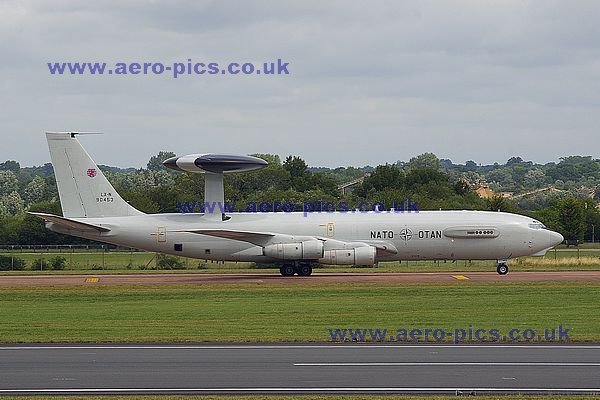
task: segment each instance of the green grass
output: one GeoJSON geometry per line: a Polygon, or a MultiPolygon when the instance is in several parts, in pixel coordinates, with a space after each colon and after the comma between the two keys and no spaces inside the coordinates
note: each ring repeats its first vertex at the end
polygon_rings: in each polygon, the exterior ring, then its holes
{"type": "Polygon", "coordinates": [[[597,313],[600,302],[600,284],[575,282],[555,283],[481,283],[458,281],[446,284],[412,284],[383,286],[363,284],[258,285],[204,286],[199,285],[36,287],[7,287],[0,291],[0,340],[5,343],[28,342],[205,342],[329,341],[328,328],[386,328],[394,331],[399,328],[467,328],[471,325],[488,329],[532,328],[538,330],[555,327],[559,324],[571,329],[571,339],[575,341],[600,341],[600,318],[597,313]]]}
{"type": "MultiPolygon", "coordinates": [[[[73,270],[90,269],[124,270],[128,268],[133,269],[140,269],[140,267],[154,267],[155,253],[131,251],[133,252],[119,251],[104,252],[98,251],[79,251],[72,252],[67,251],[59,252],[54,251],[46,252],[2,252],[0,255],[8,256],[12,255],[25,261],[30,268],[35,260],[40,259],[47,261],[54,257],[59,256],[63,257],[67,260],[68,268],[73,270]]],[[[203,260],[198,260],[185,258],[181,258],[184,262],[187,268],[197,268],[199,265],[212,264],[203,260]]],[[[233,267],[236,263],[230,263],[229,268],[233,267]]],[[[241,264],[246,267],[249,263],[241,264]]]]}
{"type": "MultiPolygon", "coordinates": [[[[24,259],[28,266],[27,270],[31,271],[31,266],[35,260],[40,259],[48,260],[58,255],[66,258],[67,264],[66,273],[91,271],[128,272],[143,271],[153,268],[155,253],[139,251],[109,251],[103,252],[97,249],[87,250],[77,249],[71,250],[63,249],[61,250],[47,250],[29,251],[25,250],[1,251],[0,255],[13,256],[24,259]]],[[[555,250],[551,250],[542,258],[523,258],[513,261],[516,270],[553,270],[576,269],[600,269],[600,243],[583,243],[579,249],[561,245],[555,250]],[[552,260],[563,261],[553,265],[552,260]]],[[[477,261],[469,262],[462,260],[456,262],[430,261],[409,261],[380,263],[380,267],[375,271],[382,272],[408,272],[425,271],[429,272],[442,271],[493,271],[495,267],[495,261],[477,261]]],[[[218,262],[180,257],[185,266],[185,270],[189,272],[254,272],[258,269],[272,269],[277,268],[248,262],[218,262]]],[[[369,271],[376,269],[368,268],[359,268],[344,266],[326,266],[322,271],[345,272],[361,270],[369,271]]]]}
{"type": "MultiPolygon", "coordinates": [[[[98,251],[79,251],[73,252],[64,251],[26,252],[0,252],[0,255],[12,256],[23,259],[28,267],[23,271],[2,271],[0,274],[47,273],[69,274],[78,273],[91,273],[95,274],[110,273],[136,273],[153,271],[155,253],[142,252],[112,251],[103,253],[98,251]],[[31,267],[35,260],[43,258],[46,262],[57,255],[64,257],[67,261],[67,267],[63,271],[32,270],[31,267]]],[[[331,266],[319,267],[320,272],[456,272],[495,271],[495,261],[458,261],[454,262],[432,261],[404,261],[382,263],[376,268],[340,266],[331,266]]],[[[512,261],[512,271],[590,270],[600,270],[600,251],[592,249],[582,249],[578,252],[574,249],[562,249],[551,251],[543,258],[523,258],[512,261]]],[[[278,266],[257,265],[253,263],[218,262],[185,258],[181,257],[186,269],[180,270],[162,270],[157,272],[237,273],[274,272],[278,266]]]]}
{"type": "MultiPolygon", "coordinates": [[[[110,273],[123,272],[148,271],[155,267],[155,253],[132,251],[112,251],[108,252],[94,251],[83,251],[79,250],[74,252],[64,251],[25,252],[13,251],[0,252],[4,256],[13,256],[24,260],[28,267],[22,272],[67,273],[79,273],[89,271],[100,273],[106,270],[110,273]],[[50,271],[46,268],[32,270],[32,265],[35,260],[42,259],[47,263],[52,258],[58,256],[64,257],[68,263],[64,271],[50,271]]],[[[206,260],[202,260],[179,257],[183,262],[186,272],[208,269],[240,270],[251,269],[256,265],[252,263],[219,263],[206,260]]]]}

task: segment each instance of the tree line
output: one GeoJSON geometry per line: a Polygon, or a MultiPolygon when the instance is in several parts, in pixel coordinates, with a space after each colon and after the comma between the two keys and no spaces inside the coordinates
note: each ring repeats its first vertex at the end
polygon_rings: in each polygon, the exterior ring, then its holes
{"type": "MultiPolygon", "coordinates": [[[[590,188],[599,179],[600,163],[590,157],[568,157],[553,165],[541,166],[512,157],[505,165],[479,166],[470,161],[461,166],[439,158],[429,152],[405,162],[361,167],[341,167],[337,168],[309,167],[300,156],[288,156],[282,161],[278,155],[254,154],[269,163],[264,169],[247,173],[234,174],[225,176],[225,200],[229,202],[292,202],[297,204],[307,201],[347,202],[352,209],[362,202],[381,202],[387,206],[410,199],[417,202],[420,210],[456,209],[506,211],[528,215],[545,223],[549,228],[559,231],[569,240],[592,240],[596,226],[600,226],[600,216],[595,198],[575,183],[588,182],[590,188]],[[561,184],[567,182],[573,187],[545,194],[543,201],[528,203],[526,207],[519,201],[512,201],[499,193],[486,201],[475,192],[476,182],[484,178],[498,189],[518,186],[522,190],[547,184],[561,184]],[[342,194],[337,185],[364,177],[353,189],[342,194]]],[[[21,167],[17,161],[0,162],[0,244],[88,244],[86,240],[58,234],[45,229],[41,220],[26,214],[27,210],[62,215],[51,164],[35,167],[21,167]]],[[[99,166],[119,193],[135,207],[146,213],[178,212],[177,202],[203,201],[204,178],[202,174],[179,173],[162,167],[162,161],[174,155],[170,152],[161,152],[149,159],[145,168],[136,169],[99,166]]]]}

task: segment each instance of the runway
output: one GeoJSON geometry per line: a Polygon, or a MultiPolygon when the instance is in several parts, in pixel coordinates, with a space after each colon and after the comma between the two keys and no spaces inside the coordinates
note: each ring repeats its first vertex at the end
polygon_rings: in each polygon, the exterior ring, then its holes
{"type": "Polygon", "coordinates": [[[430,273],[426,272],[406,273],[315,273],[309,277],[283,277],[277,273],[267,274],[238,274],[226,273],[222,274],[194,273],[148,274],[49,275],[0,275],[0,286],[65,286],[88,285],[138,285],[185,284],[299,284],[304,285],[330,283],[357,283],[395,284],[425,282],[437,283],[462,281],[485,282],[524,282],[557,281],[600,281],[600,271],[574,271],[526,272],[515,271],[503,276],[498,275],[495,271],[485,272],[440,272],[430,273]]]}
{"type": "Polygon", "coordinates": [[[600,393],[600,345],[376,345],[358,344],[288,345],[138,345],[0,346],[0,394],[71,394],[75,393],[118,394],[215,393],[219,394],[262,393],[447,393],[479,394],[503,393],[600,393]]]}

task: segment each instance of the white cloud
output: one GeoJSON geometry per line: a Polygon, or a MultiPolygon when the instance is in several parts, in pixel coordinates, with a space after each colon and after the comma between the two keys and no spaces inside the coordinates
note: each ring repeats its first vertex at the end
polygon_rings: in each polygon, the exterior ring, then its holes
{"type": "Polygon", "coordinates": [[[356,2],[278,1],[80,2],[63,0],[48,2],[11,1],[0,3],[0,160],[16,159],[25,164],[39,164],[49,160],[43,134],[45,130],[99,130],[108,133],[100,139],[85,139],[90,151],[101,163],[142,166],[152,154],[166,148],[181,153],[215,151],[299,154],[312,165],[360,165],[405,159],[428,150],[455,161],[502,162],[514,155],[543,162],[569,154],[600,155],[591,147],[599,126],[600,27],[595,18],[600,13],[600,3],[592,1],[392,1],[356,2]],[[290,64],[290,75],[278,76],[156,76],[53,76],[47,71],[46,62],[186,62],[189,57],[198,62],[270,62],[281,58],[290,64]]]}

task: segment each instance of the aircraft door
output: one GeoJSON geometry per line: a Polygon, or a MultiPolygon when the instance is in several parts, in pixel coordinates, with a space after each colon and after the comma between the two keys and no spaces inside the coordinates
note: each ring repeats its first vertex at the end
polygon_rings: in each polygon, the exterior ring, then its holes
{"type": "Polygon", "coordinates": [[[166,226],[161,226],[157,228],[157,242],[162,243],[166,243],[167,241],[167,237],[166,226]]]}

